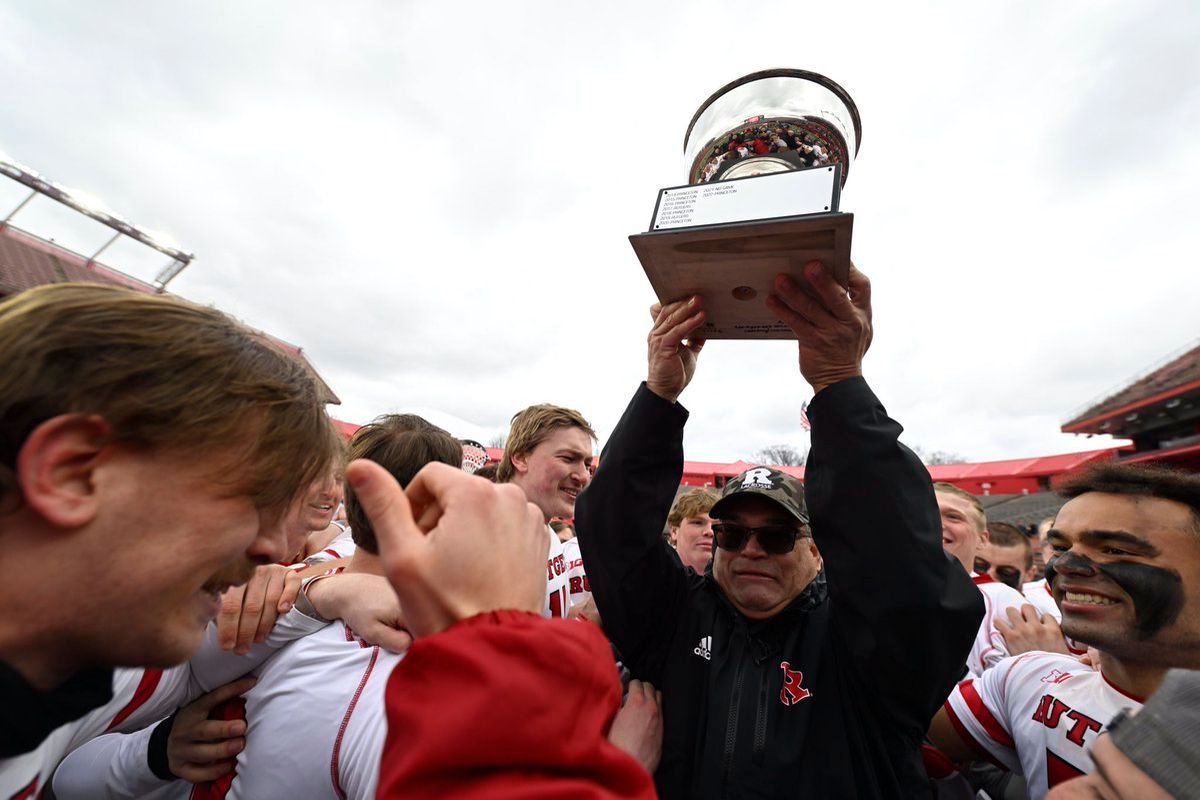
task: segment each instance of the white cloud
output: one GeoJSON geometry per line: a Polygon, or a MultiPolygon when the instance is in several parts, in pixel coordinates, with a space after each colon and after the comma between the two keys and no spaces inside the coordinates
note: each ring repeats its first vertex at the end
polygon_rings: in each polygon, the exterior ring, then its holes
{"type": "MultiPolygon", "coordinates": [[[[1199,15],[1193,3],[847,3],[832,11],[763,0],[751,10],[721,4],[419,3],[74,3],[19,0],[0,10],[6,102],[0,109],[0,145],[15,158],[63,182],[90,191],[129,219],[170,233],[198,258],[172,287],[189,298],[213,303],[302,347],[346,402],[337,414],[360,423],[384,411],[426,409],[479,431],[501,431],[515,409],[544,400],[577,407],[606,435],[644,372],[645,307],[654,299],[625,237],[645,228],[657,189],[683,180],[682,133],[700,100],[731,78],[767,66],[798,66],[826,73],[851,91],[862,111],[865,138],[842,204],[855,213],[855,258],[875,284],[877,338],[867,362],[868,377],[912,442],[981,459],[1083,449],[1097,444],[1057,433],[1057,425],[1081,404],[1195,336],[1197,165],[1199,15]]],[[[732,460],[775,442],[805,442],[796,417],[807,394],[790,345],[712,342],[684,402],[694,411],[687,440],[689,458],[732,460]]]]}

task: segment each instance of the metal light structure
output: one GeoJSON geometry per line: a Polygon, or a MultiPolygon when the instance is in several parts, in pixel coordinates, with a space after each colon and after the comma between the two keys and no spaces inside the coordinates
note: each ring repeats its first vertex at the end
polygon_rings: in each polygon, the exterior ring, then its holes
{"type": "Polygon", "coordinates": [[[0,228],[9,225],[14,216],[38,195],[43,195],[111,228],[116,233],[89,257],[88,264],[93,263],[111,245],[124,235],[171,258],[171,262],[160,271],[153,284],[158,292],[165,292],[166,285],[188,266],[195,254],[185,252],[162,241],[164,237],[156,235],[127,221],[104,207],[101,201],[83,192],[67,188],[47,179],[35,171],[18,164],[0,152],[0,173],[33,190],[0,223],[0,228]]]}

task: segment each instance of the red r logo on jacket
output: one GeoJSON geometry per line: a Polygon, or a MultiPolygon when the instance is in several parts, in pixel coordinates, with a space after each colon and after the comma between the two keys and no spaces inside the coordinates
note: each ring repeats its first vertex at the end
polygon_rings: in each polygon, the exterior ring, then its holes
{"type": "Polygon", "coordinates": [[[781,703],[786,706],[794,705],[805,699],[811,697],[811,691],[802,687],[803,675],[802,671],[790,669],[790,663],[784,660],[780,665],[784,675],[784,682],[780,694],[781,703]]]}

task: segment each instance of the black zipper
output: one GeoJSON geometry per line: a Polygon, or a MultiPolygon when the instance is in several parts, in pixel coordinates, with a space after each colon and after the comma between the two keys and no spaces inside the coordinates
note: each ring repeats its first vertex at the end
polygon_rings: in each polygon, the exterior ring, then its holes
{"type": "Polygon", "coordinates": [[[745,659],[739,658],[735,675],[724,744],[722,779],[722,797],[727,796],[734,758],[741,695],[745,663],[745,659]]]}
{"type": "Polygon", "coordinates": [[[768,706],[769,693],[768,688],[769,682],[767,674],[759,664],[759,694],[756,718],[754,740],[753,759],[755,764],[761,765],[764,760],[767,728],[768,706]]]}

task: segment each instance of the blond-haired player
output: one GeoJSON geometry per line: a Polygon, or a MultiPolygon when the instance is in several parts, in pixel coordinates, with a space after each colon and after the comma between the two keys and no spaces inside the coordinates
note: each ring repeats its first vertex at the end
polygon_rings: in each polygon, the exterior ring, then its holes
{"type": "Polygon", "coordinates": [[[572,603],[571,583],[573,578],[580,588],[576,599],[582,603],[586,574],[576,545],[569,554],[548,523],[554,518],[569,519],[573,517],[576,499],[591,479],[590,467],[596,435],[590,424],[578,411],[549,404],[537,404],[514,414],[503,457],[497,469],[497,482],[514,484],[523,490],[528,500],[543,512],[547,525],[548,544],[547,567],[547,602],[545,614],[552,617],[565,617],[572,603]]]}
{"type": "Polygon", "coordinates": [[[62,752],[40,748],[50,733],[122,697],[112,675],[115,665],[163,667],[187,660],[197,648],[226,588],[247,581],[255,566],[283,558],[284,546],[277,522],[292,502],[330,464],[329,420],[308,369],[224,314],[173,298],[87,284],[61,284],[28,290],[0,302],[0,549],[4,552],[5,581],[0,586],[0,697],[6,710],[0,758],[30,753],[28,759],[5,762],[2,779],[33,797],[62,752]]]}
{"type": "Polygon", "coordinates": [[[933,484],[941,518],[943,548],[963,566],[983,595],[985,603],[985,615],[967,660],[967,670],[976,677],[1009,655],[1008,647],[995,622],[1009,620],[1007,610],[1012,607],[1018,613],[1026,601],[1018,591],[975,570],[975,559],[981,545],[988,541],[986,515],[981,502],[973,495],[951,484],[941,482],[933,484]]]}

